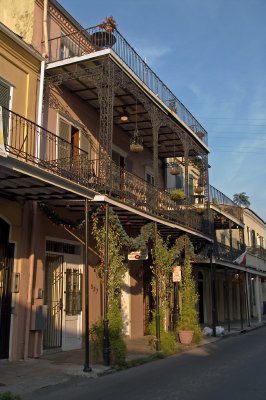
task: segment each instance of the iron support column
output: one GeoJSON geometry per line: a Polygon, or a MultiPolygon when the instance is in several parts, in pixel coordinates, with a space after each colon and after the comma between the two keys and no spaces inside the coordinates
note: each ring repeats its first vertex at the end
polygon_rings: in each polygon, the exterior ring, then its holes
{"type": "Polygon", "coordinates": [[[241,277],[241,273],[239,270],[239,294],[240,310],[240,317],[241,327],[241,331],[243,331],[243,307],[242,290],[242,286],[241,281],[242,281],[241,277]]]}
{"type": "Polygon", "coordinates": [[[88,255],[88,201],[89,200],[85,199],[85,239],[84,260],[84,266],[85,288],[85,359],[83,372],[90,372],[91,368],[89,364],[89,276],[88,255]]]}
{"type": "Polygon", "coordinates": [[[229,268],[225,267],[225,276],[226,294],[226,300],[227,318],[228,327],[228,331],[229,333],[231,329],[230,322],[230,307],[229,290],[229,286],[228,273],[228,269],[229,268]]]}
{"type": "Polygon", "coordinates": [[[245,289],[246,297],[245,295],[246,301],[246,310],[247,324],[250,328],[251,325],[250,316],[250,298],[249,293],[248,276],[248,272],[245,272],[245,289]]]}
{"type": "MultiPolygon", "coordinates": [[[[156,304],[156,317],[155,315],[156,321],[156,350],[159,351],[160,351],[160,322],[159,303],[159,290],[158,271],[158,266],[156,263],[155,270],[155,280],[156,304]]],[[[155,221],[155,244],[156,246],[157,234],[157,224],[155,221]]]]}
{"type": "Polygon", "coordinates": [[[108,309],[108,280],[109,258],[109,245],[108,241],[109,231],[109,206],[106,202],[105,211],[105,251],[104,274],[104,305],[103,326],[104,330],[103,345],[103,357],[105,366],[110,366],[110,347],[109,342],[108,309]]]}
{"type": "Polygon", "coordinates": [[[213,248],[211,245],[210,254],[210,262],[212,289],[212,322],[213,336],[216,337],[216,319],[217,321],[216,314],[216,281],[215,283],[216,275],[216,267],[214,262],[213,264],[213,248]]]}

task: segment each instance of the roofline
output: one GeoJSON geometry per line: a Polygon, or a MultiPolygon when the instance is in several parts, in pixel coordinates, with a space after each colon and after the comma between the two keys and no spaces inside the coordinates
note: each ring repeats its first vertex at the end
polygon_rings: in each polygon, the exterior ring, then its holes
{"type": "Polygon", "coordinates": [[[265,225],[266,225],[266,222],[257,214],[252,210],[250,208],[246,207],[244,207],[244,209],[250,212],[257,218],[265,225]]]}
{"type": "Polygon", "coordinates": [[[33,56],[40,61],[44,61],[45,60],[40,53],[35,50],[31,45],[27,44],[24,40],[11,30],[5,25],[1,22],[0,23],[0,31],[1,31],[8,36],[19,45],[23,48],[29,53],[33,56]]]}
{"type": "Polygon", "coordinates": [[[56,0],[48,0],[49,4],[50,3],[60,11],[78,30],[82,30],[87,29],[80,25],[79,23],[62,5],[56,0]]]}

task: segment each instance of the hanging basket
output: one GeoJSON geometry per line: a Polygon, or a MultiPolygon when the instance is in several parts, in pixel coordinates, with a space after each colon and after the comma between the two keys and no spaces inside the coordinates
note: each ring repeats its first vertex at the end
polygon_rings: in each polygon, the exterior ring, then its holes
{"type": "Polygon", "coordinates": [[[139,153],[143,151],[143,145],[139,143],[131,143],[130,146],[130,151],[134,153],[139,153]]]}
{"type": "Polygon", "coordinates": [[[198,185],[200,186],[197,186],[194,190],[195,193],[197,194],[201,194],[203,192],[204,188],[205,187],[198,185]]]}
{"type": "Polygon", "coordinates": [[[181,166],[176,165],[174,167],[173,165],[170,169],[170,174],[173,175],[180,175],[181,172],[180,167],[181,166]]]}

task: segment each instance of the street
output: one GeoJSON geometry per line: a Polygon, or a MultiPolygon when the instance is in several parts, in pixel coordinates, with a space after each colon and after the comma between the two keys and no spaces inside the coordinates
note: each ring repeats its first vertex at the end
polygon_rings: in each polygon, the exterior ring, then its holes
{"type": "Polygon", "coordinates": [[[169,400],[173,399],[186,400],[220,400],[224,399],[259,400],[266,400],[266,380],[265,376],[266,364],[266,326],[248,333],[226,338],[203,347],[199,347],[184,353],[161,360],[151,362],[139,367],[132,368],[94,379],[73,379],[68,385],[45,388],[22,398],[23,399],[56,399],[61,398],[65,400],[74,399],[81,400],[85,399],[102,400],[110,399],[121,400],[169,400]]]}

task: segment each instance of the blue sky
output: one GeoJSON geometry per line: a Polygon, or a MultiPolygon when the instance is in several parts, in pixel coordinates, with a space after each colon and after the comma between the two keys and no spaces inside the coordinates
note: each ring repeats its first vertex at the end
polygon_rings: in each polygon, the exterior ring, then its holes
{"type": "Polygon", "coordinates": [[[198,120],[208,132],[210,151],[210,183],[232,199],[235,193],[245,192],[250,197],[251,209],[266,221],[266,80],[266,0],[106,0],[90,2],[86,0],[59,0],[60,4],[86,28],[99,24],[106,16],[113,15],[117,23],[120,32],[161,79],[198,120]]]}

